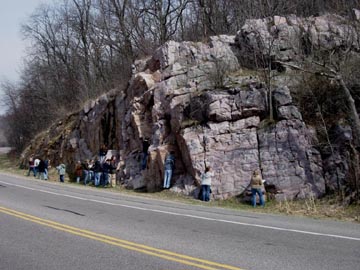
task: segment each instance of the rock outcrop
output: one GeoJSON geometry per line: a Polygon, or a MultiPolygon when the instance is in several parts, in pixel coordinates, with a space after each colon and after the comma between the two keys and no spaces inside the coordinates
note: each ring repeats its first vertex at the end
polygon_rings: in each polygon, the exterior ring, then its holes
{"type": "MultiPolygon", "coordinates": [[[[275,16],[262,19],[253,19],[247,20],[236,36],[236,42],[242,55],[246,56],[240,62],[251,66],[255,66],[253,55],[256,54],[266,58],[265,61],[273,61],[276,67],[276,61],[281,62],[295,62],[303,59],[315,52],[326,51],[353,50],[351,51],[359,52],[360,47],[358,31],[355,26],[349,23],[348,19],[338,15],[332,14],[327,14],[316,17],[301,18],[294,15],[286,16],[275,16]]],[[[354,18],[359,23],[358,10],[354,10],[354,18]]]]}
{"type": "Polygon", "coordinates": [[[121,183],[133,189],[145,188],[149,191],[161,190],[164,160],[167,151],[174,150],[176,162],[172,185],[172,191],[196,196],[198,190],[200,176],[206,165],[211,165],[216,173],[212,183],[212,196],[217,199],[224,199],[241,194],[246,190],[253,170],[260,169],[264,178],[282,192],[276,195],[281,198],[299,198],[311,195],[320,196],[325,192],[325,188],[320,155],[312,146],[313,134],[302,120],[301,114],[293,103],[289,90],[286,86],[276,88],[273,92],[274,107],[276,118],[275,122],[267,121],[269,108],[266,87],[254,77],[242,73],[237,55],[234,36],[217,36],[210,39],[209,43],[179,42],[170,41],[156,51],[152,57],[135,62],[136,71],[125,91],[114,91],[88,103],[78,114],[74,114],[54,125],[46,132],[38,136],[24,153],[24,162],[30,154],[47,155],[56,163],[61,161],[67,163],[71,169],[76,160],[82,160],[95,157],[101,144],[107,144],[109,148],[119,151],[124,167],[121,183]],[[149,139],[150,145],[147,169],[142,171],[140,165],[143,139],[149,139]]]}
{"type": "Polygon", "coordinates": [[[253,68],[257,65],[251,61],[254,53],[262,55],[267,62],[280,63],[279,69],[284,68],[281,63],[298,61],[320,48],[331,50],[351,48],[354,53],[359,51],[359,33],[340,16],[327,14],[319,17],[303,18],[292,16],[282,17],[278,16],[256,20],[248,20],[236,36],[214,36],[206,43],[169,41],[147,58],[134,62],[134,73],[126,89],[114,90],[89,103],[79,112],[64,117],[43,133],[38,135],[24,152],[22,162],[25,163],[30,154],[49,157],[54,163],[66,162],[70,173],[76,161],[96,157],[101,144],[105,144],[119,154],[124,169],[119,180],[125,187],[153,191],[162,190],[164,158],[168,150],[175,151],[176,164],[171,191],[197,196],[200,176],[206,165],[212,166],[215,174],[212,184],[213,198],[224,199],[242,194],[249,185],[250,176],[253,170],[260,169],[264,179],[278,191],[276,198],[303,198],[309,196],[322,196],[325,192],[325,184],[334,189],[338,183],[344,182],[349,169],[333,169],[342,166],[339,162],[342,156],[348,157],[350,150],[324,160],[313,144],[316,139],[313,130],[307,127],[286,85],[273,86],[272,94],[274,121],[269,121],[269,93],[267,88],[255,74],[241,69],[246,65],[253,68]],[[141,170],[142,143],[147,138],[150,143],[147,169],[141,170]]]}
{"type": "MultiPolygon", "coordinates": [[[[281,199],[304,198],[310,196],[320,197],[327,191],[337,191],[343,186],[350,186],[351,165],[349,161],[354,150],[351,144],[351,129],[338,126],[331,132],[334,145],[330,152],[323,148],[321,153],[313,146],[317,140],[314,129],[307,126],[293,100],[289,89],[279,75],[271,92],[274,121],[269,121],[269,90],[253,70],[242,69],[246,67],[255,68],[272,63],[272,67],[283,73],[292,62],[299,63],[318,50],[340,51],[347,48],[357,55],[360,48],[358,31],[341,16],[328,14],[317,17],[301,18],[292,15],[284,17],[278,16],[263,19],[247,20],[236,36],[214,36],[206,43],[169,41],[147,58],[138,60],[133,65],[133,75],[126,89],[115,89],[88,103],[78,112],[71,114],[56,122],[46,131],[38,135],[24,152],[22,160],[23,165],[31,154],[49,158],[54,165],[63,162],[67,164],[70,177],[76,161],[96,157],[102,144],[113,150],[111,153],[120,156],[121,168],[117,181],[128,188],[155,191],[162,190],[164,159],[168,151],[174,150],[176,161],[171,190],[196,197],[199,190],[200,175],[209,164],[215,173],[212,183],[212,198],[223,199],[243,194],[248,188],[251,174],[255,169],[260,169],[263,177],[276,193],[274,198],[281,199]],[[146,169],[142,171],[141,164],[144,139],[150,142],[146,169]],[[260,59],[262,63],[256,63],[253,59],[260,59]]],[[[355,11],[354,18],[359,23],[359,11],[355,11]]]]}

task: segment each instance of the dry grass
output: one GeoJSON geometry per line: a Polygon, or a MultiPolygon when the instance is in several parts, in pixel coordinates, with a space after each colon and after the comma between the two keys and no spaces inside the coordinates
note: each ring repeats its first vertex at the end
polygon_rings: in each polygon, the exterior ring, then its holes
{"type": "Polygon", "coordinates": [[[274,202],[272,207],[274,212],[283,213],[287,215],[298,215],[307,216],[315,218],[327,218],[347,221],[360,222],[360,204],[347,206],[343,204],[342,200],[335,196],[329,196],[320,200],[318,199],[310,198],[305,200],[301,200],[291,201],[287,200],[280,202],[274,202]]]}
{"type": "MultiPolygon", "coordinates": [[[[121,186],[116,186],[118,187],[106,189],[109,191],[125,193],[134,196],[140,196],[162,200],[168,200],[195,205],[205,205],[211,207],[219,207],[238,210],[253,211],[267,213],[304,216],[321,219],[331,219],[355,222],[360,222],[360,204],[348,206],[343,204],[341,198],[335,196],[323,198],[321,200],[311,197],[305,200],[285,200],[280,202],[272,201],[268,201],[265,208],[258,207],[254,209],[251,205],[244,203],[238,198],[232,198],[227,200],[204,202],[189,197],[181,194],[174,193],[168,190],[152,193],[138,192],[126,189],[121,186]]],[[[20,168],[17,164],[17,159],[9,157],[5,155],[0,155],[0,171],[17,175],[26,176],[28,171],[20,168]]],[[[59,178],[55,169],[51,168],[49,171],[49,181],[58,181],[59,178]]],[[[69,178],[65,178],[65,182],[69,182],[69,178]]]]}

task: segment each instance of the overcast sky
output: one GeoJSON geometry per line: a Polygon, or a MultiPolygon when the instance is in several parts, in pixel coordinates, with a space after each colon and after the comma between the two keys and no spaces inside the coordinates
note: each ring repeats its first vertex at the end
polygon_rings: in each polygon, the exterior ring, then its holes
{"type": "MultiPolygon", "coordinates": [[[[20,27],[40,4],[43,3],[52,3],[54,0],[0,0],[1,5],[0,12],[0,81],[9,80],[14,83],[19,80],[19,72],[21,69],[22,59],[24,55],[26,45],[20,34],[20,27]]],[[[0,115],[5,113],[6,109],[0,102],[0,115]]],[[[0,88],[0,100],[3,98],[2,93],[0,88]]]]}
{"type": "Polygon", "coordinates": [[[1,5],[0,12],[0,76],[0,80],[8,79],[11,81],[17,81],[19,77],[19,71],[21,67],[21,59],[24,55],[25,44],[20,35],[20,26],[35,9],[40,3],[53,2],[52,0],[0,0],[1,5]]]}

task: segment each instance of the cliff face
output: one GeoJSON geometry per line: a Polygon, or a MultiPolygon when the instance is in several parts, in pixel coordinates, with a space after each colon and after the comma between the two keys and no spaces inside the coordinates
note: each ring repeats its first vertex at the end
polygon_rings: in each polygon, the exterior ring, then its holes
{"type": "MultiPolygon", "coordinates": [[[[318,54],[322,51],[336,52],[350,50],[348,51],[359,52],[360,47],[359,40],[359,34],[357,29],[360,19],[358,10],[354,10],[354,19],[352,23],[346,18],[332,14],[327,14],[316,17],[301,18],[294,15],[284,17],[280,16],[269,17],[262,19],[255,19],[247,20],[244,25],[238,32],[236,36],[236,42],[243,56],[251,56],[255,53],[264,55],[272,60],[284,62],[294,62],[304,60],[304,58],[318,54]]],[[[241,60],[249,60],[241,62],[249,63],[254,58],[245,57],[241,60]]]]}
{"type": "Polygon", "coordinates": [[[206,165],[212,166],[215,174],[212,184],[213,198],[223,199],[243,193],[249,183],[252,170],[261,169],[263,178],[283,192],[276,196],[291,198],[313,195],[320,196],[325,192],[325,188],[320,155],[312,146],[313,135],[302,120],[301,114],[293,104],[289,89],[284,85],[273,90],[273,97],[276,120],[273,124],[268,122],[268,100],[266,87],[254,77],[242,73],[236,53],[235,36],[219,36],[211,38],[208,43],[176,42],[170,41],[156,51],[150,59],[136,61],[133,77],[130,81],[125,93],[114,91],[88,103],[78,114],[74,114],[54,125],[46,132],[39,135],[24,153],[24,160],[33,153],[43,156],[47,155],[56,163],[62,161],[68,164],[70,169],[77,160],[82,160],[96,156],[100,145],[104,143],[119,153],[124,163],[124,174],[120,181],[129,188],[146,188],[150,191],[161,189],[163,178],[163,162],[167,151],[174,150],[176,162],[172,185],[172,191],[196,196],[200,176],[206,165]],[[149,139],[150,143],[148,165],[146,170],[141,171],[140,163],[143,139],[149,139]]]}
{"type": "Polygon", "coordinates": [[[167,151],[175,151],[176,164],[171,191],[197,196],[200,176],[206,165],[211,165],[216,174],[212,183],[212,196],[218,200],[241,194],[248,187],[253,170],[260,169],[264,178],[279,191],[276,195],[277,199],[322,196],[325,192],[324,174],[327,179],[327,186],[335,185],[334,174],[345,176],[347,172],[337,169],[339,158],[333,157],[323,162],[319,153],[312,145],[316,139],[314,131],[306,126],[298,109],[294,104],[287,85],[274,86],[272,90],[273,109],[275,121],[269,121],[269,95],[264,83],[252,73],[241,68],[242,63],[249,63],[249,55],[255,52],[267,56],[269,45],[273,48],[268,56],[272,60],[283,62],[297,61],[319,47],[330,49],[349,45],[355,52],[360,46],[350,40],[350,36],[357,38],[357,32],[339,16],[328,15],[313,18],[277,17],[248,21],[236,36],[214,36],[206,43],[180,42],[169,41],[147,59],[135,61],[134,73],[125,91],[115,90],[88,103],[80,112],[66,117],[38,136],[23,153],[23,164],[31,153],[49,157],[54,163],[67,162],[70,173],[76,161],[96,157],[101,144],[105,144],[119,155],[124,169],[118,180],[122,185],[136,189],[145,188],[149,191],[160,190],[162,186],[164,161],[167,151]],[[146,139],[150,142],[148,164],[146,170],[141,170],[142,141],[146,139]]]}
{"type": "Polygon", "coordinates": [[[314,131],[306,126],[298,109],[294,104],[288,87],[282,83],[272,89],[272,99],[275,122],[269,121],[269,99],[268,90],[254,72],[240,68],[245,63],[249,64],[249,54],[254,53],[269,57],[270,61],[289,62],[299,61],[317,48],[335,48],[343,46],[351,47],[355,53],[360,47],[350,40],[350,36],[357,40],[357,32],[339,16],[327,15],[313,18],[277,17],[248,21],[235,36],[214,36],[206,43],[168,41],[149,58],[135,61],[133,76],[124,91],[114,90],[88,103],[79,113],[73,114],[56,123],[47,131],[38,135],[22,155],[24,164],[30,154],[49,157],[53,164],[65,161],[71,174],[76,161],[96,157],[101,144],[105,144],[120,156],[125,169],[118,181],[127,187],[136,189],[145,188],[149,191],[160,190],[162,186],[164,161],[167,151],[175,151],[176,164],[171,191],[197,196],[199,179],[206,165],[211,165],[216,173],[212,183],[212,196],[218,200],[242,194],[249,185],[251,173],[256,169],[260,169],[264,179],[277,190],[276,198],[302,198],[308,196],[322,196],[325,192],[325,174],[328,188],[336,185],[339,173],[345,177],[348,164],[345,171],[336,167],[343,154],[329,158],[323,162],[319,153],[313,146],[315,139],[314,131]],[[141,171],[142,142],[146,139],[150,141],[148,167],[141,171]]]}

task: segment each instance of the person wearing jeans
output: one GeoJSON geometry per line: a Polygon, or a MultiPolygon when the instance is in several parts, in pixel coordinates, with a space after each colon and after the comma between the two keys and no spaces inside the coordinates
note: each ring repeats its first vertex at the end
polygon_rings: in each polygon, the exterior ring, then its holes
{"type": "Polygon", "coordinates": [[[172,151],[166,156],[165,160],[164,177],[163,189],[168,189],[170,188],[171,180],[175,163],[175,161],[174,152],[172,151]]]}
{"type": "Polygon", "coordinates": [[[214,175],[212,170],[210,166],[208,166],[205,168],[205,172],[201,175],[201,200],[204,201],[210,201],[210,194],[211,182],[212,178],[214,175]]]}
{"type": "Polygon", "coordinates": [[[251,184],[252,202],[253,207],[256,207],[256,194],[260,195],[259,196],[259,201],[261,206],[264,207],[265,205],[265,203],[263,193],[262,191],[264,186],[263,185],[263,181],[258,170],[255,170],[252,176],[250,186],[251,184]]]}
{"type": "Polygon", "coordinates": [[[102,173],[102,167],[100,161],[97,159],[96,159],[93,167],[94,175],[94,184],[95,186],[99,186],[100,184],[101,177],[102,173]]]}

